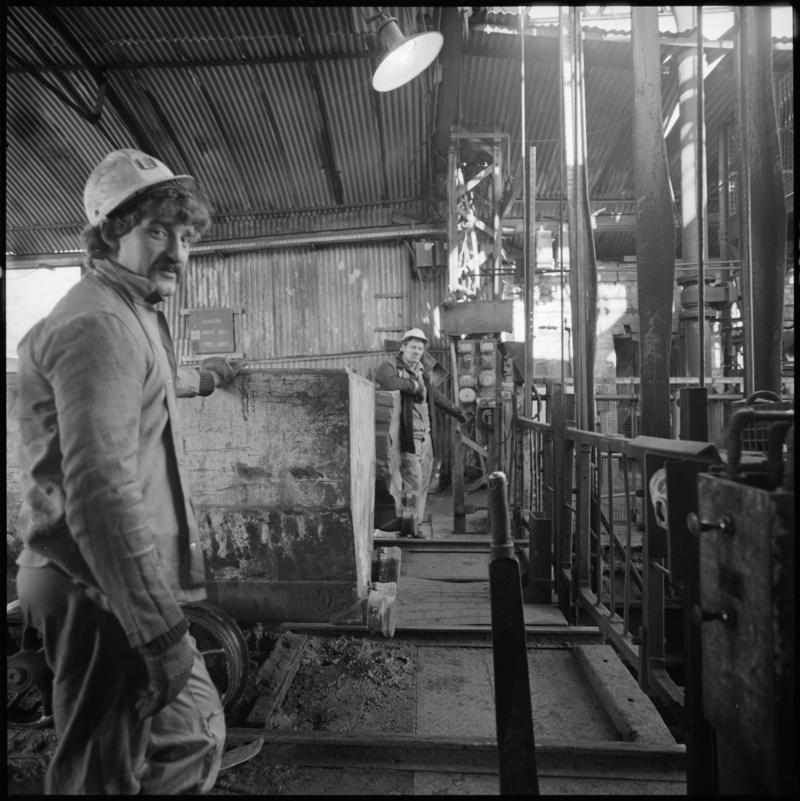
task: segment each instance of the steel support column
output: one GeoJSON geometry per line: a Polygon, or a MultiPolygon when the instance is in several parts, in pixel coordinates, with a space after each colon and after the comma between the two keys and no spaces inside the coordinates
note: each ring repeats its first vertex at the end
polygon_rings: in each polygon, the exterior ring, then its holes
{"type": "Polygon", "coordinates": [[[571,316],[573,325],[573,360],[576,413],[576,426],[584,430],[594,430],[595,420],[594,381],[594,363],[596,343],[597,270],[588,199],[588,184],[586,158],[586,125],[582,39],[579,8],[562,6],[560,10],[560,62],[562,101],[562,150],[566,171],[570,264],[569,269],[571,316]]]}
{"type": "Polygon", "coordinates": [[[502,140],[498,138],[493,141],[492,151],[493,161],[492,186],[492,244],[493,256],[492,263],[493,279],[489,284],[492,288],[491,299],[500,299],[502,290],[501,272],[502,268],[503,235],[502,230],[502,199],[504,184],[504,172],[508,166],[503,164],[502,147],[502,140]]]}
{"type": "MultiPolygon", "coordinates": [[[[718,133],[717,152],[718,173],[717,192],[719,200],[718,223],[719,258],[723,264],[731,260],[731,250],[729,244],[729,219],[730,211],[728,189],[729,158],[728,139],[728,128],[721,128],[718,133]]],[[[735,363],[735,356],[732,345],[732,318],[731,307],[729,303],[720,311],[722,360],[722,374],[727,376],[732,374],[735,363]]],[[[725,274],[725,279],[730,280],[730,274],[725,274]]]]}
{"type": "Polygon", "coordinates": [[[451,292],[457,288],[459,281],[459,245],[456,225],[457,215],[457,177],[458,164],[457,141],[452,141],[448,153],[447,190],[447,238],[448,260],[448,288],[451,292]]]}
{"type": "Polygon", "coordinates": [[[761,389],[780,393],[786,238],[786,216],[776,113],[773,97],[771,29],[770,7],[742,6],[735,8],[739,37],[737,53],[739,101],[737,111],[740,140],[740,156],[739,209],[741,217],[742,306],[745,336],[745,395],[761,389]]]}
{"type": "MultiPolygon", "coordinates": [[[[681,175],[681,235],[683,260],[690,263],[697,257],[701,234],[706,254],[708,235],[706,226],[701,227],[697,212],[699,191],[698,172],[701,163],[697,157],[697,145],[703,120],[699,118],[698,95],[699,83],[702,79],[702,65],[698,61],[698,51],[687,47],[682,49],[678,54],[680,149],[681,175]]],[[[673,11],[679,33],[687,33],[696,26],[700,8],[695,6],[674,6],[673,11]]],[[[702,201],[704,208],[707,200],[704,191],[702,201]]]]}
{"type": "Polygon", "coordinates": [[[534,343],[534,315],[535,307],[534,278],[536,270],[536,257],[535,224],[537,179],[536,168],[536,148],[531,146],[527,163],[528,174],[526,203],[525,262],[525,304],[524,308],[525,318],[525,333],[523,405],[523,415],[528,418],[532,417],[533,369],[534,343]]]}
{"type": "Polygon", "coordinates": [[[703,170],[705,155],[704,121],[702,109],[703,64],[701,39],[702,33],[701,8],[693,6],[674,6],[673,11],[679,32],[688,33],[694,28],[698,36],[698,49],[685,48],[678,53],[680,129],[681,199],[681,213],[682,258],[686,262],[697,261],[699,303],[697,311],[697,329],[698,337],[696,365],[685,365],[685,375],[697,375],[702,388],[706,376],[711,374],[710,365],[705,363],[705,339],[707,314],[704,299],[705,279],[703,273],[704,256],[708,251],[708,235],[706,221],[707,200],[703,170]]]}
{"type": "Polygon", "coordinates": [[[654,6],[633,6],[632,11],[632,48],[634,87],[633,140],[635,197],[637,202],[636,242],[640,343],[641,435],[671,437],[669,379],[669,358],[671,341],[675,235],[673,210],[668,181],[668,171],[661,110],[661,66],[658,36],[658,9],[654,6]]]}
{"type": "Polygon", "coordinates": [[[523,414],[527,419],[532,416],[533,334],[534,289],[533,282],[536,264],[535,230],[536,190],[536,148],[527,146],[526,125],[527,112],[525,72],[526,50],[526,40],[525,31],[527,10],[521,6],[519,15],[521,56],[520,62],[520,153],[522,168],[521,192],[523,205],[523,224],[524,228],[523,243],[524,307],[524,354],[523,377],[523,414]]]}

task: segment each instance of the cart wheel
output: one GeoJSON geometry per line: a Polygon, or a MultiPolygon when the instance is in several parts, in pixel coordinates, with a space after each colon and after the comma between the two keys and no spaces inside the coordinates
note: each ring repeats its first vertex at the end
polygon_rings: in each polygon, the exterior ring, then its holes
{"type": "MultiPolygon", "coordinates": [[[[46,664],[42,649],[23,648],[22,642],[24,625],[22,610],[19,600],[7,604],[7,723],[22,728],[42,728],[52,725],[52,674],[46,664]]],[[[221,609],[205,602],[181,605],[189,623],[189,629],[204,659],[211,678],[218,690],[225,710],[229,710],[239,700],[246,685],[249,669],[249,654],[244,636],[233,618],[221,609]]],[[[28,637],[33,633],[29,628],[28,637]]]]}
{"type": "Polygon", "coordinates": [[[249,671],[249,654],[245,637],[234,619],[220,608],[207,602],[197,602],[180,605],[189,623],[189,632],[196,640],[198,649],[203,656],[211,678],[219,692],[224,710],[229,711],[240,698],[245,688],[249,671]]]}
{"type": "MultiPolygon", "coordinates": [[[[29,643],[23,644],[24,621],[20,602],[16,600],[7,604],[7,724],[21,728],[43,728],[53,725],[52,706],[52,676],[44,658],[43,649],[27,647],[29,643]]],[[[38,636],[29,630],[26,640],[38,636]]]]}

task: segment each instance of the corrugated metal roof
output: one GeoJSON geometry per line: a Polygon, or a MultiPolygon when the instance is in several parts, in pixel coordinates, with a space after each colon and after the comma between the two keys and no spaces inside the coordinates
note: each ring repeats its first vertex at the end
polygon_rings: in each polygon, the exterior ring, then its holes
{"type": "MultiPolygon", "coordinates": [[[[441,63],[394,92],[376,93],[370,88],[371,73],[382,55],[370,7],[285,6],[111,6],[9,7],[7,14],[7,188],[6,251],[15,254],[37,254],[75,249],[83,222],[81,195],[86,175],[111,148],[137,146],[194,175],[209,195],[217,216],[213,236],[222,239],[267,236],[277,232],[382,226],[402,218],[424,222],[441,212],[444,198],[441,171],[447,158],[432,152],[438,119],[442,98],[441,63]],[[107,87],[99,122],[93,120],[101,80],[107,87]]],[[[588,29],[584,44],[590,198],[618,202],[631,198],[630,129],[632,94],[630,44],[623,33],[588,29]]],[[[485,14],[486,29],[471,28],[458,67],[455,123],[461,130],[504,131],[511,139],[511,175],[520,161],[520,36],[490,31],[492,26],[516,27],[516,8],[499,7],[485,14]]],[[[543,199],[561,197],[558,45],[557,28],[540,25],[526,43],[526,140],[537,148],[538,192],[543,199]]],[[[732,116],[735,88],[730,68],[723,61],[707,79],[706,120],[709,142],[732,116]]],[[[387,7],[406,35],[441,26],[447,7],[387,7]]],[[[662,76],[665,119],[677,100],[674,70],[662,76]]],[[[674,130],[667,142],[674,185],[678,183],[680,165],[674,130]]],[[[775,51],[775,74],[792,73],[792,51],[775,51]]],[[[715,149],[709,148],[708,171],[715,180],[715,149]]],[[[678,50],[662,44],[662,55],[678,50]]]]}

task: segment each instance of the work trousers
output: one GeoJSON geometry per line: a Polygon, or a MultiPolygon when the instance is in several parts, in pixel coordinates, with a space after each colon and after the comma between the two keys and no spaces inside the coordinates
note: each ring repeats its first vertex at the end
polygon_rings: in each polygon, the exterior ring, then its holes
{"type": "Polygon", "coordinates": [[[195,657],[190,679],[176,699],[157,714],[140,721],[134,705],[147,677],[142,659],[130,645],[117,619],[90,600],[83,588],[52,567],[20,567],[17,578],[18,596],[27,621],[41,633],[47,662],[53,673],[53,712],[57,744],[45,778],[46,794],[95,794],[100,795],[205,793],[211,790],[218,774],[225,742],[225,719],[219,695],[192,638],[195,657]]]}
{"type": "Polygon", "coordinates": [[[403,507],[405,511],[415,513],[417,527],[424,521],[427,499],[434,462],[432,444],[430,432],[421,437],[415,434],[415,453],[402,452],[400,469],[403,487],[403,507]]]}

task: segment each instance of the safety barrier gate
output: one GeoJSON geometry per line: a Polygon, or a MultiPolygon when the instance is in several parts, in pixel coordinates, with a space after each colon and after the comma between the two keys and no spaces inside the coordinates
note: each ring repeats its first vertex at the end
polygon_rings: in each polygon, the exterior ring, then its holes
{"type": "Polygon", "coordinates": [[[691,537],[685,529],[686,514],[696,505],[690,491],[670,504],[670,516],[675,515],[671,532],[658,522],[648,485],[652,476],[669,462],[682,464],[689,489],[696,475],[721,460],[714,444],[640,436],[629,438],[580,430],[568,425],[561,386],[552,384],[548,391],[549,423],[516,417],[512,424],[514,448],[508,464],[510,504],[521,525],[530,531],[531,551],[530,577],[542,584],[542,553],[552,556],[544,576],[551,578],[559,606],[572,624],[591,619],[635,673],[642,689],[671,705],[684,706],[684,691],[667,672],[665,608],[681,609],[681,596],[693,558],[691,537]]]}

